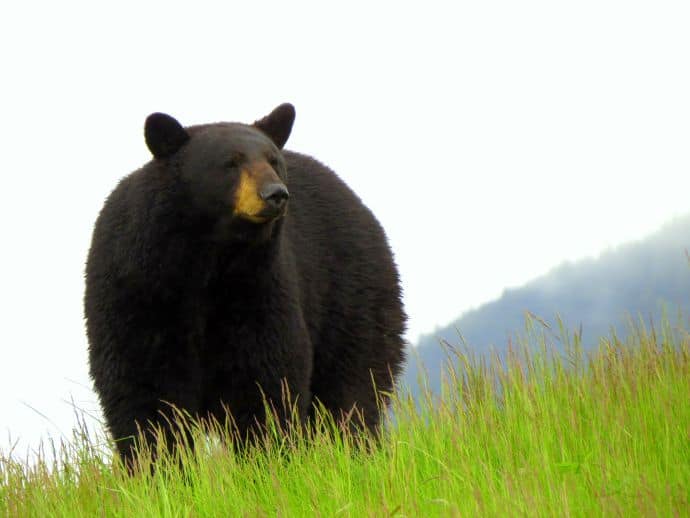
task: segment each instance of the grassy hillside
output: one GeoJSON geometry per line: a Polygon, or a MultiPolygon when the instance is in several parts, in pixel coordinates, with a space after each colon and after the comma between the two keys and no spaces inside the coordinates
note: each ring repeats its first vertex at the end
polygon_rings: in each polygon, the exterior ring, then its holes
{"type": "Polygon", "coordinates": [[[355,447],[351,438],[335,439],[328,433],[315,433],[308,438],[295,434],[239,456],[211,441],[184,459],[184,472],[164,457],[154,475],[127,476],[117,463],[110,462],[108,444],[77,433],[74,442],[57,447],[58,462],[27,466],[9,459],[6,451],[0,460],[0,515],[5,516],[364,516],[452,516],[507,515],[586,516],[685,515],[690,507],[690,336],[684,329],[635,329],[624,344],[614,337],[602,341],[596,354],[584,354],[578,339],[561,332],[563,355],[554,351],[555,334],[535,321],[529,321],[526,342],[511,351],[505,362],[478,360],[456,351],[448,351],[455,365],[448,373],[440,400],[431,405],[429,394],[417,409],[409,396],[394,399],[395,420],[388,423],[381,444],[355,447]]]}

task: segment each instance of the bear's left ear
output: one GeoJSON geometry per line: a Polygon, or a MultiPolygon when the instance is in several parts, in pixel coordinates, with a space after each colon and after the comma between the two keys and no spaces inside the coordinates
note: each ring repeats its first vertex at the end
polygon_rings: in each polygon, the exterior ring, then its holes
{"type": "Polygon", "coordinates": [[[145,124],[145,139],[148,147],[155,158],[165,158],[170,156],[176,152],[189,139],[189,135],[179,122],[169,115],[162,113],[153,113],[147,117],[145,124]]]}
{"type": "Polygon", "coordinates": [[[292,104],[284,103],[277,107],[268,115],[254,123],[254,126],[270,137],[276,146],[280,149],[282,149],[289,137],[295,118],[295,109],[292,104]]]}

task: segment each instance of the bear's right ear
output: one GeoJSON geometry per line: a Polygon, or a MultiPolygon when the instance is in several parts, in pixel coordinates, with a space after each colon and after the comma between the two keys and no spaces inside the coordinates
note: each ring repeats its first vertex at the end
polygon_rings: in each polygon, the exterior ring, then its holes
{"type": "Polygon", "coordinates": [[[177,120],[167,114],[161,113],[153,113],[147,117],[145,124],[145,138],[147,146],[155,158],[165,158],[170,156],[176,152],[189,139],[189,135],[177,120]]]}

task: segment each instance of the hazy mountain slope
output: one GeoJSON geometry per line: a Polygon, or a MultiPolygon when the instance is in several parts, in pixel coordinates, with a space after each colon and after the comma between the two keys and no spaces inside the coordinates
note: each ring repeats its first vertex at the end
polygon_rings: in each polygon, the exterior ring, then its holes
{"type": "MultiPolygon", "coordinates": [[[[621,333],[626,331],[626,316],[640,314],[647,320],[659,321],[664,304],[674,316],[679,309],[686,318],[690,313],[690,265],[686,252],[690,247],[690,214],[673,221],[645,239],[629,243],[603,253],[598,258],[564,264],[519,288],[506,290],[499,299],[461,315],[456,321],[421,338],[416,352],[430,372],[432,386],[438,386],[438,372],[445,355],[439,345],[441,337],[456,345],[460,343],[456,329],[462,333],[471,349],[477,352],[487,351],[492,345],[498,350],[504,350],[510,337],[523,330],[525,312],[530,311],[553,325],[557,313],[572,332],[582,326],[583,341],[586,347],[591,347],[614,326],[621,333]]],[[[406,375],[408,383],[414,379],[415,361],[411,358],[406,375]]]]}

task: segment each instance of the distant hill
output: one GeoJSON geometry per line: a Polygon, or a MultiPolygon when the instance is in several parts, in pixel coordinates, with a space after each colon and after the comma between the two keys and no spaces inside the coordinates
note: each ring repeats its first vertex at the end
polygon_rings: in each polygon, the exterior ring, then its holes
{"type": "MultiPolygon", "coordinates": [[[[621,334],[627,332],[626,318],[641,316],[659,323],[664,306],[669,312],[672,320],[679,310],[686,318],[690,315],[690,261],[686,254],[690,247],[690,214],[669,223],[655,233],[642,240],[625,244],[603,253],[597,258],[562,264],[548,273],[518,288],[505,290],[499,299],[467,312],[448,325],[420,338],[416,352],[429,372],[431,388],[438,389],[440,368],[445,360],[445,354],[438,342],[443,338],[453,345],[460,345],[459,330],[472,352],[481,353],[494,349],[500,351],[505,350],[509,339],[524,331],[526,310],[532,313],[554,326],[557,313],[571,332],[582,329],[582,340],[585,348],[591,348],[614,328],[621,334]]],[[[411,354],[404,380],[411,386],[415,386],[416,370],[415,354],[411,354]]]]}

